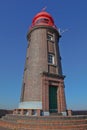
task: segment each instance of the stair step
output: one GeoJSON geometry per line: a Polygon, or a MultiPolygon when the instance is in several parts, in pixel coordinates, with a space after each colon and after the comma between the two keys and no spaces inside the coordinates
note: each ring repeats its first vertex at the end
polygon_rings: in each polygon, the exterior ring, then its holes
{"type": "Polygon", "coordinates": [[[30,116],[32,117],[27,116],[11,115],[7,115],[3,117],[0,121],[0,126],[7,128],[9,128],[15,130],[87,130],[87,116],[70,116],[72,117],[64,116],[53,116],[55,115],[51,116],[53,115],[49,116],[44,116],[46,117],[42,116],[40,117],[30,116]]]}

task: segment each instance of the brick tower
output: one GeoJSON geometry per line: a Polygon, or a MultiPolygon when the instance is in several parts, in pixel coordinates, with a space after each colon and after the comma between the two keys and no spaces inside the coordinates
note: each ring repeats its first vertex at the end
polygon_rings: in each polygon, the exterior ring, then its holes
{"type": "Polygon", "coordinates": [[[65,113],[66,111],[66,105],[64,87],[64,76],[62,72],[61,59],[60,53],[59,50],[59,46],[58,42],[59,42],[60,35],[57,28],[54,23],[54,21],[51,15],[45,11],[42,11],[36,15],[33,19],[32,24],[27,35],[28,44],[27,49],[26,59],[23,78],[23,83],[22,88],[21,97],[20,101],[19,106],[20,113],[25,113],[28,115],[48,115],[53,112],[54,113],[65,113]]]}

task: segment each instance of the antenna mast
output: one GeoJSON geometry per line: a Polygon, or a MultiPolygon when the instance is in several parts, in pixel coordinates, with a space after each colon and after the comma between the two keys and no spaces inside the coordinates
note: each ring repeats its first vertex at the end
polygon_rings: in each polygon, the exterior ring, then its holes
{"type": "Polygon", "coordinates": [[[47,7],[45,6],[46,7],[42,8],[41,12],[42,10],[42,12],[46,11],[47,7]]]}
{"type": "Polygon", "coordinates": [[[69,31],[69,29],[65,29],[63,30],[59,29],[59,31],[60,35],[68,31],[69,31]]]}

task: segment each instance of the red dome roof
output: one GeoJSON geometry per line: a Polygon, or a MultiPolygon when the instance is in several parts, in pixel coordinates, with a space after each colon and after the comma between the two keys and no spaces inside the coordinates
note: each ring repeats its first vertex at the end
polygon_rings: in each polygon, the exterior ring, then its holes
{"type": "Polygon", "coordinates": [[[36,19],[40,18],[45,17],[51,20],[51,22],[55,23],[54,22],[54,21],[51,15],[48,13],[44,11],[41,12],[37,14],[36,15],[33,20],[33,22],[37,20],[36,19]]]}
{"type": "Polygon", "coordinates": [[[55,27],[54,22],[54,21],[51,15],[45,11],[42,11],[38,13],[38,15],[37,13],[33,19],[32,23],[32,27],[33,27],[37,25],[45,25],[55,27]]]}

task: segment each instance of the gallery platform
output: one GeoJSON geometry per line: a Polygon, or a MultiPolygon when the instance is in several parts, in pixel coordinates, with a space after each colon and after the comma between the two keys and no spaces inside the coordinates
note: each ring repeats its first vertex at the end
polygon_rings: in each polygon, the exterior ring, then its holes
{"type": "Polygon", "coordinates": [[[38,116],[40,117],[34,116],[26,116],[16,115],[8,114],[4,116],[0,119],[0,127],[1,127],[4,129],[0,129],[0,130],[4,130],[5,129],[3,128],[8,128],[5,130],[87,130],[87,115],[69,116],[57,116],[53,115],[47,116],[38,116]]]}

